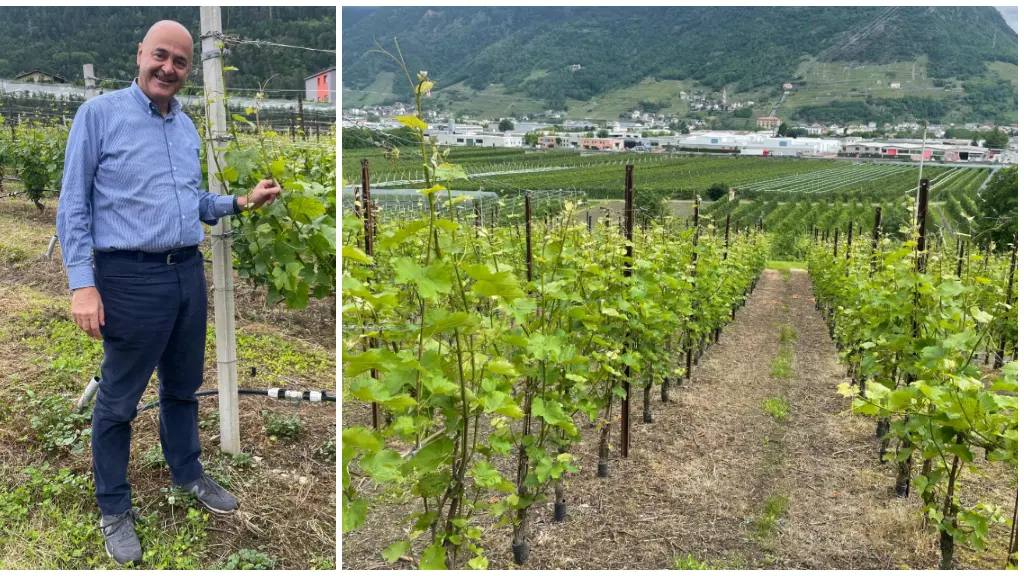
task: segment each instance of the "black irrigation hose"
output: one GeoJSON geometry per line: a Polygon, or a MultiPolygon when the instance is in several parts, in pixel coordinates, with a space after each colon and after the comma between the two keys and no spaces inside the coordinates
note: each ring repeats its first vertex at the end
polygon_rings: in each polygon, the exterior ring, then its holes
{"type": "MultiPolygon", "coordinates": [[[[297,402],[304,400],[311,402],[336,402],[336,396],[326,390],[316,391],[295,391],[278,388],[271,388],[266,390],[250,389],[237,389],[238,395],[264,396],[276,399],[287,399],[297,402]]],[[[82,395],[76,404],[75,410],[80,412],[84,407],[92,401],[99,387],[99,379],[98,375],[90,381],[82,395]]],[[[219,390],[209,390],[195,393],[196,397],[217,395],[219,390]]],[[[150,409],[159,405],[159,401],[144,406],[137,411],[141,412],[150,409]]]]}
{"type": "MultiPolygon", "coordinates": [[[[280,399],[285,399],[288,391],[284,389],[277,389],[277,395],[271,397],[268,390],[245,389],[238,389],[238,395],[265,396],[280,399]]],[[[328,402],[336,402],[336,397],[330,394],[326,391],[321,391],[321,400],[328,402]]],[[[195,393],[196,397],[217,395],[219,390],[208,390],[195,393]]],[[[159,401],[145,405],[137,411],[142,412],[152,408],[158,406],[159,401]]],[[[303,391],[300,399],[310,401],[311,392],[303,391]]],[[[297,395],[297,392],[292,393],[297,395]]]]}

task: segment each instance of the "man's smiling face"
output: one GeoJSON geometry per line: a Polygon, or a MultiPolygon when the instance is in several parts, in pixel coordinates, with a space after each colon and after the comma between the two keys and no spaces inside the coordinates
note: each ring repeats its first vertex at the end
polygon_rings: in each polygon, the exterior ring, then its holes
{"type": "Polygon", "coordinates": [[[193,51],[191,35],[182,25],[172,21],[160,21],[152,27],[139,47],[137,62],[139,68],[138,83],[143,92],[155,103],[163,108],[182,87],[191,70],[193,51]]]}

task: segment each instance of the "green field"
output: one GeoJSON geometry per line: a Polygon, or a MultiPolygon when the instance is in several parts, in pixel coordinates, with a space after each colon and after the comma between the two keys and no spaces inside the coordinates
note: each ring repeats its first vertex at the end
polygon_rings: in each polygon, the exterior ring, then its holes
{"type": "Polygon", "coordinates": [[[832,101],[862,100],[869,95],[875,98],[899,98],[905,96],[912,96],[932,98],[946,98],[950,93],[936,87],[927,74],[927,57],[921,57],[914,62],[906,61],[883,65],[856,65],[851,63],[829,62],[816,63],[810,60],[799,68],[797,75],[804,74],[806,86],[795,85],[795,90],[788,95],[776,114],[787,120],[799,107],[828,104],[832,101]],[[891,82],[900,82],[901,89],[888,88],[891,82]]]}
{"type": "Polygon", "coordinates": [[[568,118],[615,118],[624,113],[629,113],[641,101],[669,102],[670,106],[658,112],[665,115],[674,114],[681,116],[689,110],[688,104],[679,98],[679,91],[693,92],[694,86],[692,82],[669,80],[657,81],[649,78],[631,87],[610,91],[588,101],[568,100],[569,107],[568,118]]]}
{"type": "Polygon", "coordinates": [[[393,85],[395,78],[395,73],[391,72],[381,72],[377,74],[375,81],[364,90],[351,90],[343,87],[342,92],[342,103],[346,108],[378,105],[393,98],[393,85]]]}
{"type": "Polygon", "coordinates": [[[1016,65],[1002,62],[990,62],[987,64],[991,74],[995,75],[997,78],[1010,81],[1016,86],[1018,83],[1018,66],[1016,65]]]}
{"type": "MultiPolygon", "coordinates": [[[[455,113],[478,118],[497,118],[542,113],[548,108],[543,100],[531,98],[522,93],[514,94],[506,94],[503,85],[493,84],[478,92],[461,82],[450,86],[437,88],[432,91],[432,98],[436,99],[436,103],[425,102],[425,108],[433,107],[442,102],[455,113]]],[[[543,75],[543,71],[536,74],[543,75]]]]}

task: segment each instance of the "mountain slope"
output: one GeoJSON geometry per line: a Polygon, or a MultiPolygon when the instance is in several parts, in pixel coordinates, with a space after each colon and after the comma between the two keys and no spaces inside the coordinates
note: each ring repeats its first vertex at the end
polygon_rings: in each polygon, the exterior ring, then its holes
{"type": "MultiPolygon", "coordinates": [[[[0,77],[7,78],[37,68],[82,83],[82,64],[93,62],[96,76],[130,81],[137,75],[136,54],[138,45],[151,25],[162,19],[178,20],[191,31],[195,45],[194,82],[201,84],[202,66],[198,65],[200,21],[198,7],[2,7],[0,11],[0,77]]],[[[248,39],[265,40],[283,44],[334,50],[336,39],[336,9],[308,7],[286,8],[230,7],[221,9],[222,25],[225,33],[248,39]]],[[[235,88],[257,88],[257,83],[277,75],[269,84],[269,88],[293,90],[304,88],[304,77],[334,65],[337,61],[334,54],[268,46],[241,45],[234,48],[227,60],[239,70],[227,76],[228,86],[235,88]]]]}
{"type": "MultiPolygon", "coordinates": [[[[342,70],[345,87],[358,90],[367,88],[382,71],[396,72],[394,63],[380,54],[367,53],[376,39],[392,52],[396,35],[411,70],[428,70],[440,88],[460,83],[479,91],[498,83],[507,91],[558,108],[568,108],[568,102],[588,100],[614,90],[635,86],[646,79],[691,81],[714,93],[726,87],[730,94],[761,94],[762,99],[785,82],[802,80],[822,63],[842,62],[859,65],[878,65],[913,61],[926,56],[929,77],[959,81],[986,76],[989,62],[1017,63],[1017,37],[994,8],[928,8],[922,7],[808,8],[654,7],[644,8],[544,7],[466,8],[368,8],[342,10],[342,70]],[[583,66],[578,72],[569,70],[574,63],[583,66]]],[[[411,93],[405,79],[399,74],[392,89],[399,95],[411,93]]]]}

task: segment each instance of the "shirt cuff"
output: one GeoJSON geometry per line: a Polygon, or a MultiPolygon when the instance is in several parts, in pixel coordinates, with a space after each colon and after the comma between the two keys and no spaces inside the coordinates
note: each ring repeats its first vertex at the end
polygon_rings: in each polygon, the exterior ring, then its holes
{"type": "Polygon", "coordinates": [[[67,273],[69,281],[69,290],[75,290],[81,288],[95,286],[93,269],[91,264],[71,266],[67,269],[67,273]]]}
{"type": "Polygon", "coordinates": [[[236,195],[233,199],[233,205],[232,203],[233,210],[232,214],[237,215],[242,213],[241,205],[238,201],[239,198],[236,195]]]}
{"type": "Polygon", "coordinates": [[[230,215],[235,214],[236,206],[237,204],[235,199],[236,197],[232,195],[226,195],[216,198],[214,205],[214,211],[217,218],[219,218],[230,215]]]}

